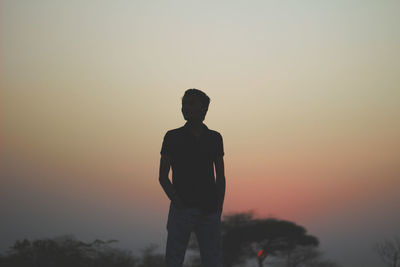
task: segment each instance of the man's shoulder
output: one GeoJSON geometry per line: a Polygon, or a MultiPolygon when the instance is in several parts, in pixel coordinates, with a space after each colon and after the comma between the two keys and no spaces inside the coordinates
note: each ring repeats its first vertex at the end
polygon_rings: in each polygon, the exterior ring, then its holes
{"type": "Polygon", "coordinates": [[[212,129],[208,129],[209,134],[215,138],[222,139],[222,134],[221,136],[220,132],[217,131],[212,129]]]}
{"type": "Polygon", "coordinates": [[[209,129],[209,132],[214,135],[217,136],[223,136],[220,134],[221,133],[215,130],[209,129]]]}
{"type": "Polygon", "coordinates": [[[183,130],[184,127],[182,127],[184,126],[168,130],[167,131],[165,135],[168,136],[174,136],[178,134],[181,134],[183,130]]]}
{"type": "Polygon", "coordinates": [[[168,130],[167,133],[178,133],[182,131],[184,127],[185,126],[182,126],[180,127],[168,130]]]}
{"type": "MultiPolygon", "coordinates": [[[[185,129],[185,127],[183,126],[180,127],[168,130],[166,133],[166,136],[172,137],[183,134],[185,129]]],[[[214,137],[221,138],[223,138],[222,137],[221,133],[215,130],[208,128],[207,127],[208,134],[214,137]]]]}

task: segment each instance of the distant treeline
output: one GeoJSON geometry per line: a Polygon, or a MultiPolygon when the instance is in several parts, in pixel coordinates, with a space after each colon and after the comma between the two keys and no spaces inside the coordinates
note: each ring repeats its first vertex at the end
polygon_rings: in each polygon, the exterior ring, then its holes
{"type": "MultiPolygon", "coordinates": [[[[337,263],[324,259],[323,254],[319,249],[319,240],[314,236],[308,234],[305,228],[292,222],[273,218],[255,218],[252,213],[238,213],[224,216],[222,226],[224,267],[245,266],[247,261],[252,259],[257,262],[259,267],[266,265],[270,266],[301,267],[339,267],[337,263]]],[[[105,241],[97,239],[92,242],[83,242],[70,235],[66,235],[49,239],[25,240],[17,240],[4,255],[0,255],[0,267],[72,267],[164,267],[164,255],[157,251],[157,246],[153,244],[143,249],[141,255],[135,255],[130,251],[112,247],[112,243],[118,240],[109,240],[105,241]]],[[[202,267],[199,253],[195,253],[187,262],[186,267],[202,267]]],[[[198,252],[198,246],[194,235],[189,244],[189,250],[198,252]]]]}

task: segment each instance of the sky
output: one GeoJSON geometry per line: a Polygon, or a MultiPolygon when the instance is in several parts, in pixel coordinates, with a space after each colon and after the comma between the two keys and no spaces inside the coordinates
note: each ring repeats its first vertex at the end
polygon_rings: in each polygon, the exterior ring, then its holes
{"type": "Polygon", "coordinates": [[[18,239],[48,238],[71,233],[81,240],[118,239],[120,247],[136,252],[151,243],[158,244],[162,250],[166,240],[166,222],[169,203],[158,182],[160,153],[163,136],[168,130],[180,127],[185,123],[180,110],[182,93],[189,88],[200,88],[212,99],[204,124],[223,135],[227,186],[224,214],[253,210],[259,218],[271,216],[296,222],[318,237],[326,257],[348,267],[384,266],[372,248],[375,242],[400,235],[400,104],[400,1],[207,1],[106,1],[0,0],[0,251],[4,251],[18,239]]]}

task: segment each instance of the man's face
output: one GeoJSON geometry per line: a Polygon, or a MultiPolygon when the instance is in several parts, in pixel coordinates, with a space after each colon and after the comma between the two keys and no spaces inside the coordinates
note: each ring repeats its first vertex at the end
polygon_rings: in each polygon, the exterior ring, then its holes
{"type": "Polygon", "coordinates": [[[207,108],[203,107],[199,99],[195,96],[185,96],[182,100],[182,108],[181,110],[185,120],[190,121],[203,121],[207,112],[207,108]]]}

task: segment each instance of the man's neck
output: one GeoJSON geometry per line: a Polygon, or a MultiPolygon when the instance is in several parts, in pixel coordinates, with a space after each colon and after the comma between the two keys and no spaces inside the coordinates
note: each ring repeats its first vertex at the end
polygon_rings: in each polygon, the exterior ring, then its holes
{"type": "Polygon", "coordinates": [[[203,126],[203,125],[202,121],[189,121],[188,120],[187,125],[190,131],[197,135],[199,135],[204,131],[203,126]]]}

